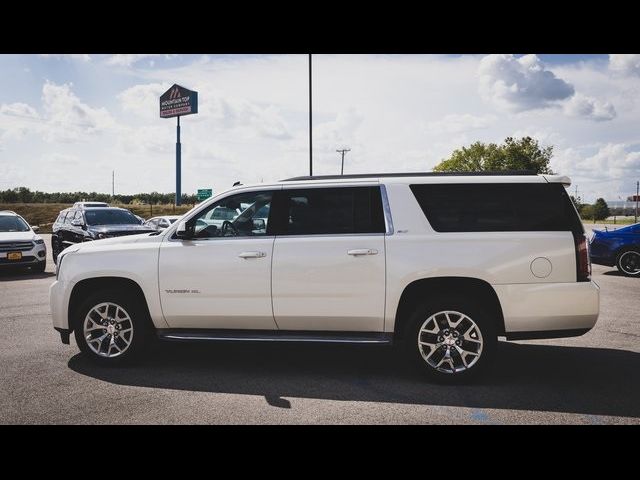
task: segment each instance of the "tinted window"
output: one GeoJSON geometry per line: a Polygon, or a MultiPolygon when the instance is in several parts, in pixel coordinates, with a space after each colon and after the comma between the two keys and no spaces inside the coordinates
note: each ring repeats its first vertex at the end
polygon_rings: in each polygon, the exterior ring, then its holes
{"type": "Polygon", "coordinates": [[[95,209],[93,210],[87,210],[85,213],[86,220],[88,225],[106,225],[129,224],[140,224],[140,222],[133,214],[126,210],[95,209]]]}
{"type": "Polygon", "coordinates": [[[336,187],[334,188],[318,188],[285,190],[282,194],[283,198],[281,205],[284,212],[284,218],[279,215],[278,233],[288,235],[341,234],[368,233],[385,233],[385,228],[380,189],[379,187],[336,187]]]}
{"type": "Polygon", "coordinates": [[[0,216],[0,232],[24,232],[29,231],[29,227],[20,217],[14,216],[4,216],[0,216]]]}
{"type": "Polygon", "coordinates": [[[423,184],[410,187],[431,225],[436,231],[445,232],[528,231],[572,231],[583,232],[583,227],[562,184],[423,184]]]}

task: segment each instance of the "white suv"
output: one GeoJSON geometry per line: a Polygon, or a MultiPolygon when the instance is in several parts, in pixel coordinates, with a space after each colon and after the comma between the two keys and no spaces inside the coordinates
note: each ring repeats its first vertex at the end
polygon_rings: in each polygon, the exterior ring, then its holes
{"type": "Polygon", "coordinates": [[[390,174],[294,178],[270,185],[239,186],[207,200],[163,232],[77,244],[65,249],[58,258],[57,278],[50,291],[53,324],[65,344],[73,330],[80,350],[97,361],[113,365],[136,357],[152,337],[176,341],[220,340],[385,343],[398,345],[426,373],[439,380],[463,379],[485,368],[494,353],[499,335],[511,339],[549,338],[581,335],[594,327],[599,311],[599,287],[590,280],[590,266],[583,226],[565,189],[571,182],[567,177],[523,174],[494,175],[390,174]],[[234,208],[246,207],[238,217],[219,226],[200,221],[214,208],[234,208]]]}
{"type": "Polygon", "coordinates": [[[39,227],[32,227],[19,215],[12,211],[0,211],[0,269],[15,267],[30,267],[38,272],[44,272],[46,265],[46,248],[44,240],[36,232],[39,227]]]}

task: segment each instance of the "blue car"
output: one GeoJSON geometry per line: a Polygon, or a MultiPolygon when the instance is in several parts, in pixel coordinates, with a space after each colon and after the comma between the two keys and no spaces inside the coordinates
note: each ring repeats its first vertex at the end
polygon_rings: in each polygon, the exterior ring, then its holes
{"type": "Polygon", "coordinates": [[[590,255],[592,263],[608,266],[616,266],[619,271],[625,275],[640,277],[640,222],[632,225],[627,226],[613,230],[594,230],[593,235],[590,240],[590,255]]]}

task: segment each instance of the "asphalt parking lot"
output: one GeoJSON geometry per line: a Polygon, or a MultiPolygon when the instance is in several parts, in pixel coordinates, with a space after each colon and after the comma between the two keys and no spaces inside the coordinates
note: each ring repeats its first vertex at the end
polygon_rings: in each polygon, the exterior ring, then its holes
{"type": "Polygon", "coordinates": [[[572,423],[587,424],[640,423],[640,278],[621,277],[615,269],[593,265],[594,280],[601,286],[601,316],[595,328],[583,337],[513,343],[501,342],[495,367],[477,385],[447,386],[426,383],[387,347],[253,344],[161,344],[140,365],[119,369],[95,366],[80,356],[74,341],[64,346],[51,325],[47,288],[55,278],[48,235],[49,264],[44,274],[0,272],[0,424],[35,424],[236,423],[263,424],[306,423],[317,424],[403,423],[420,424],[505,424],[572,423]]]}

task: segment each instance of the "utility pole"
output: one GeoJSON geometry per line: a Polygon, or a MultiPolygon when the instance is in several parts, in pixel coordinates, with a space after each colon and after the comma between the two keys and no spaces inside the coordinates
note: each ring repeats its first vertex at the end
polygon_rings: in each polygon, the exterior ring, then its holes
{"type": "Polygon", "coordinates": [[[350,151],[350,149],[340,149],[336,150],[336,152],[341,153],[342,158],[341,169],[341,177],[344,173],[343,174],[344,169],[344,161],[345,153],[350,151]]]}
{"type": "Polygon", "coordinates": [[[308,54],[309,64],[309,176],[313,176],[312,155],[312,54],[308,54]]]}
{"type": "Polygon", "coordinates": [[[115,170],[113,170],[112,173],[112,200],[113,200],[115,188],[114,189],[115,181],[115,170]]]}

